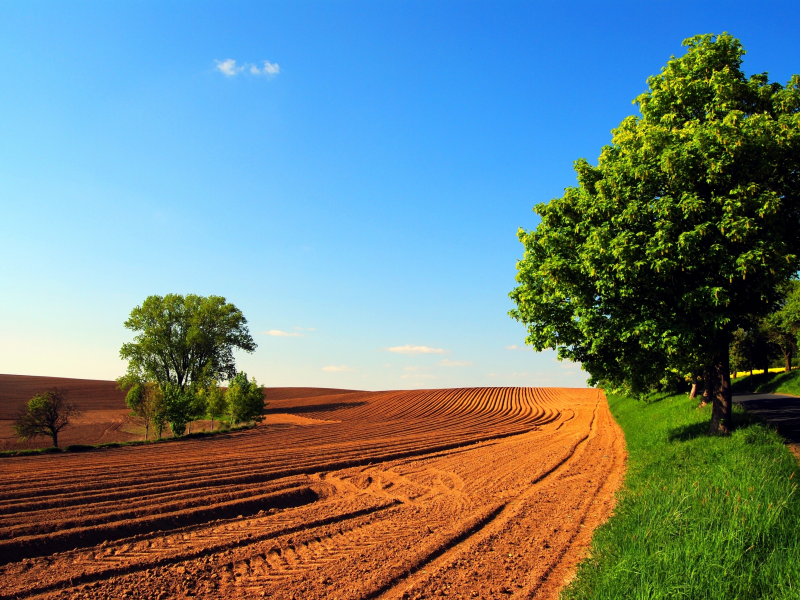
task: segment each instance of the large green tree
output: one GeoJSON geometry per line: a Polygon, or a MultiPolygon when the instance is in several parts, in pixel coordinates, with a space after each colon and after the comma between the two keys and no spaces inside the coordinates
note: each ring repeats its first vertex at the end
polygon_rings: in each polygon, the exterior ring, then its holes
{"type": "Polygon", "coordinates": [[[149,296],[141,305],[134,308],[124,326],[137,333],[133,342],[124,344],[120,351],[121,358],[128,361],[128,373],[119,381],[156,381],[163,387],[167,384],[176,385],[182,394],[191,386],[204,386],[213,380],[229,380],[237,374],[232,350],[237,349],[252,353],[257,348],[247,327],[247,321],[240,310],[220,296],[208,296],[169,294],[163,297],[157,295],[149,296]]]}
{"type": "Polygon", "coordinates": [[[769,82],[766,73],[746,78],[741,68],[744,51],[739,41],[727,34],[696,36],[685,41],[686,55],[671,58],[659,75],[648,78],[649,89],[635,100],[642,115],[628,117],[614,130],[611,144],[603,148],[596,167],[581,159],[575,163],[579,186],[566,189],[564,196],[534,207],[542,222],[532,231],[518,233],[526,254],[518,263],[517,286],[510,294],[517,306],[509,314],[527,325],[527,343],[537,349],[556,348],[560,358],[580,361],[590,375],[589,382],[639,393],[701,367],[713,389],[712,432],[728,432],[731,414],[728,348],[733,331],[772,311],[780,297],[779,287],[798,270],[800,250],[800,77],[794,75],[786,86],[769,82]]]}

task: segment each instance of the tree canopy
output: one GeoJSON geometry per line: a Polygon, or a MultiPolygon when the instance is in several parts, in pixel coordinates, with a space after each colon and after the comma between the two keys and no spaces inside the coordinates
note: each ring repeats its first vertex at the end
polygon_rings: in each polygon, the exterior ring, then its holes
{"type": "Polygon", "coordinates": [[[527,325],[527,342],[537,350],[556,349],[560,358],[582,362],[593,385],[600,383],[640,395],[660,383],[703,366],[715,382],[713,430],[726,432],[730,418],[730,394],[726,374],[731,333],[774,310],[782,296],[781,287],[800,267],[800,77],[794,75],[786,86],[769,82],[766,73],[746,78],[740,67],[744,51],[739,41],[726,33],[685,39],[686,55],[670,59],[659,75],[648,78],[648,90],[634,100],[642,115],[628,117],[613,131],[611,144],[602,148],[597,167],[580,158],[575,164],[579,186],[567,188],[563,196],[533,209],[542,218],[535,230],[518,232],[526,252],[517,265],[517,286],[510,295],[516,306],[509,315],[527,325]]]}
{"type": "Polygon", "coordinates": [[[232,379],[236,374],[233,350],[237,349],[252,353],[257,348],[247,327],[247,321],[240,310],[220,296],[208,296],[169,294],[163,297],[155,295],[148,297],[141,305],[134,308],[124,326],[137,333],[133,342],[123,344],[119,356],[128,362],[128,374],[119,380],[134,382],[155,381],[162,385],[173,384],[182,392],[190,385],[204,386],[211,381],[232,379]]]}

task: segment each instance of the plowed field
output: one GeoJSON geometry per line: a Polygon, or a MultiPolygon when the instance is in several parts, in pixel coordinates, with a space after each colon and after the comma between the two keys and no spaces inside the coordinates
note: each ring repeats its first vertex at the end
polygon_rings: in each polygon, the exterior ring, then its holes
{"type": "MultiPolygon", "coordinates": [[[[12,427],[20,409],[34,396],[54,387],[68,390],[70,400],[74,402],[81,411],[80,415],[71,419],[70,425],[59,433],[59,444],[63,447],[73,444],[98,444],[112,442],[123,442],[144,439],[144,426],[141,419],[133,416],[125,403],[125,393],[119,390],[115,381],[0,374],[0,451],[42,448],[52,445],[50,437],[40,437],[21,442],[15,434],[12,427]]],[[[322,396],[352,391],[326,388],[266,388],[264,392],[266,401],[322,396]]],[[[192,423],[193,430],[210,429],[210,421],[192,423]]],[[[275,415],[266,422],[286,422],[286,415],[275,415]]],[[[294,417],[291,421],[302,425],[302,417],[294,417]]],[[[168,437],[172,434],[167,431],[164,435],[168,437]]]]}
{"type": "Polygon", "coordinates": [[[208,439],[80,453],[8,458],[0,461],[0,598],[169,598],[173,597],[339,599],[418,598],[445,596],[468,598],[554,598],[589,542],[592,530],[608,516],[625,467],[623,435],[611,418],[604,396],[596,390],[540,388],[487,388],[390,392],[361,392],[271,400],[265,425],[208,439]]]}

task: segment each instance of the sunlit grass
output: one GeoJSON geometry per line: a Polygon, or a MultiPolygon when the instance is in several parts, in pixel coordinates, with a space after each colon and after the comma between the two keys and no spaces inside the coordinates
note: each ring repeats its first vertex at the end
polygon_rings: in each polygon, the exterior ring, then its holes
{"type": "Polygon", "coordinates": [[[596,532],[592,546],[592,556],[582,564],[575,579],[563,595],[564,599],[678,598],[731,600],[757,598],[800,599],[800,496],[796,490],[800,468],[778,434],[735,408],[735,431],[730,437],[714,437],[707,435],[710,407],[696,409],[696,403],[679,394],[648,403],[617,396],[608,397],[613,414],[624,430],[629,454],[628,472],[614,517],[596,532]]]}

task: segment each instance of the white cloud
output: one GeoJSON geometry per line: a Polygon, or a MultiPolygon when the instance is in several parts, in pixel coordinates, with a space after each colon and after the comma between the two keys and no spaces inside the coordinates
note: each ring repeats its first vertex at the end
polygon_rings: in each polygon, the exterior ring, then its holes
{"type": "Polygon", "coordinates": [[[339,366],[332,365],[328,366],[322,368],[323,371],[330,372],[352,372],[357,370],[354,368],[343,365],[339,366]]]}
{"type": "Polygon", "coordinates": [[[216,64],[216,69],[223,73],[224,75],[229,76],[234,76],[240,72],[244,70],[245,66],[239,67],[236,66],[236,61],[230,58],[223,61],[215,60],[216,64]]]}
{"type": "Polygon", "coordinates": [[[418,354],[449,354],[451,351],[442,349],[432,348],[425,346],[418,346],[407,345],[403,346],[384,348],[384,350],[395,353],[411,355],[418,354]]]}
{"type": "Polygon", "coordinates": [[[259,68],[258,64],[245,63],[241,66],[237,66],[236,60],[228,58],[223,61],[215,60],[216,64],[216,69],[229,77],[234,76],[247,70],[250,74],[258,76],[261,75],[269,77],[273,77],[281,72],[278,64],[267,61],[262,61],[263,67],[259,68]]]}
{"type": "Polygon", "coordinates": [[[514,344],[515,345],[510,345],[505,347],[506,349],[511,350],[532,351],[533,349],[532,347],[526,346],[518,346],[514,344]]]}
{"type": "Polygon", "coordinates": [[[270,77],[274,76],[280,73],[280,66],[276,63],[271,63],[268,61],[263,61],[263,66],[260,70],[256,64],[249,65],[249,70],[251,74],[256,75],[264,75],[270,77]]]}
{"type": "Polygon", "coordinates": [[[306,328],[295,326],[297,327],[294,327],[295,330],[306,331],[316,331],[316,328],[310,327],[311,328],[306,328]]]}
{"type": "Polygon", "coordinates": [[[440,366],[455,367],[462,367],[469,366],[475,363],[471,361],[462,361],[443,359],[436,364],[440,366]]]}
{"type": "Polygon", "coordinates": [[[304,337],[304,335],[296,332],[286,332],[278,330],[271,330],[262,332],[262,334],[278,337],[304,337]]]}

